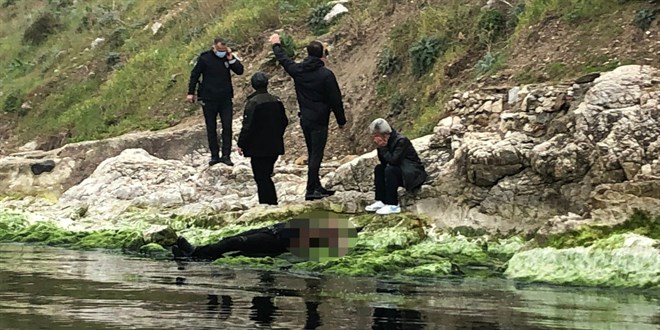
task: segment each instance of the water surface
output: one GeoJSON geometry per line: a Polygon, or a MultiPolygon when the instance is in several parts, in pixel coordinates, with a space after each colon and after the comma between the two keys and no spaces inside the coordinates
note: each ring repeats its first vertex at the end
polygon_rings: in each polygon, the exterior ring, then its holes
{"type": "Polygon", "coordinates": [[[452,279],[414,283],[400,283],[357,278],[301,276],[284,273],[221,268],[207,263],[178,263],[166,260],[153,260],[95,251],[77,251],[17,244],[0,244],[0,329],[328,329],[660,329],[660,292],[519,285],[500,279],[452,279]]]}

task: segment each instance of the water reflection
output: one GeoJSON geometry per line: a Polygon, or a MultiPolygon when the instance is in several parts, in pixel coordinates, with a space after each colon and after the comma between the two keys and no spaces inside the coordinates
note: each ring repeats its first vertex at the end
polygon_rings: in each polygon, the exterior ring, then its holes
{"type": "Polygon", "coordinates": [[[133,328],[140,329],[250,329],[261,328],[284,329],[658,329],[660,324],[660,293],[589,289],[559,288],[544,286],[518,286],[500,279],[476,279],[462,278],[433,282],[407,283],[378,281],[371,279],[305,276],[283,273],[225,269],[205,263],[179,263],[132,258],[95,252],[85,252],[17,245],[0,245],[0,329],[74,328],[79,329],[133,328]]]}

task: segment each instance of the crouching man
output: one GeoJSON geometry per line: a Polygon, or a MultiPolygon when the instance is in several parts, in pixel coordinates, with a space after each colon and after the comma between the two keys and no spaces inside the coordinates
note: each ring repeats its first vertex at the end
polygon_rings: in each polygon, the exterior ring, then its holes
{"type": "Polygon", "coordinates": [[[378,118],[371,123],[369,127],[373,140],[377,147],[377,152],[380,164],[375,167],[374,175],[375,191],[375,203],[366,207],[366,211],[384,215],[402,212],[398,200],[397,188],[401,186],[408,191],[413,191],[419,188],[424,183],[428,176],[420,159],[410,140],[390,127],[386,119],[378,118]]]}

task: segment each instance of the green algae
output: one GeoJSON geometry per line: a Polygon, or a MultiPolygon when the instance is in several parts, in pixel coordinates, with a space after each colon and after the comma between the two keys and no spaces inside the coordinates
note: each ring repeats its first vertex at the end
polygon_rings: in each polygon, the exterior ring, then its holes
{"type": "Polygon", "coordinates": [[[252,257],[238,256],[235,257],[228,257],[220,258],[214,261],[213,264],[225,266],[236,267],[244,267],[252,269],[263,270],[274,270],[292,266],[289,261],[281,258],[263,257],[256,258],[252,257]]]}
{"type": "Polygon", "coordinates": [[[546,237],[537,236],[535,239],[540,247],[545,247],[564,248],[582,246],[589,246],[594,242],[616,234],[633,233],[655,239],[660,239],[660,215],[654,216],[647,212],[640,210],[635,210],[633,214],[625,221],[614,226],[601,226],[597,225],[583,226],[576,230],[564,233],[550,235],[546,237]]]}
{"type": "Polygon", "coordinates": [[[109,249],[120,249],[137,251],[144,243],[140,231],[120,229],[88,231],[71,231],[63,229],[57,225],[55,221],[39,221],[29,225],[24,214],[0,213],[0,241],[32,243],[81,249],[94,249],[98,248],[109,249]]]}
{"type": "Polygon", "coordinates": [[[446,259],[446,261],[430,263],[406,269],[403,271],[403,275],[415,277],[436,277],[439,275],[444,275],[452,273],[452,263],[446,259]]]}
{"type": "Polygon", "coordinates": [[[660,252],[657,247],[659,242],[651,238],[629,233],[613,235],[605,239],[596,241],[589,247],[575,247],[560,249],[550,247],[534,249],[517,253],[509,260],[505,275],[513,279],[537,282],[543,282],[564,285],[607,286],[614,287],[634,287],[639,288],[660,287],[660,252]]]}
{"type": "Polygon", "coordinates": [[[149,243],[138,248],[138,252],[143,255],[153,258],[158,259],[167,258],[171,257],[171,252],[159,244],[155,243],[149,243]]]}

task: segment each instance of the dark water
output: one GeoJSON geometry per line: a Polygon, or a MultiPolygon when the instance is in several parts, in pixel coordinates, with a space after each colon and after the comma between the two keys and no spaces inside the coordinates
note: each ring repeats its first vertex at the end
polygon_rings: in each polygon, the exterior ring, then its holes
{"type": "Polygon", "coordinates": [[[322,278],[297,276],[291,274],[224,269],[204,263],[177,264],[171,261],[156,261],[98,252],[85,252],[20,245],[0,244],[0,329],[254,329],[259,328],[282,329],[660,329],[660,292],[637,292],[596,289],[561,288],[542,286],[517,286],[508,281],[471,279],[413,283],[395,283],[364,279],[327,277],[322,278]]]}

